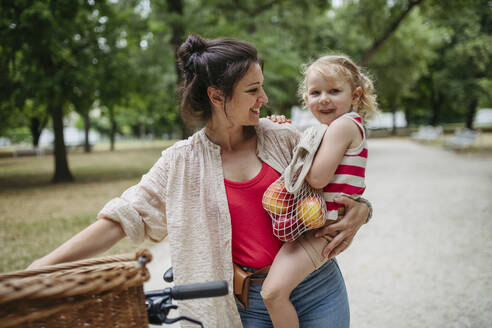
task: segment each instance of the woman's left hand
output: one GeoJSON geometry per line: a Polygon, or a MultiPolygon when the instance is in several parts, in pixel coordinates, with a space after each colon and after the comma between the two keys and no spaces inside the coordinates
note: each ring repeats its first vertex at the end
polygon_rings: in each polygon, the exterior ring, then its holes
{"type": "Polygon", "coordinates": [[[369,207],[364,203],[358,202],[346,196],[342,196],[335,198],[335,202],[345,206],[345,215],[340,219],[320,229],[315,235],[317,237],[323,237],[328,240],[330,240],[328,244],[323,250],[322,255],[328,258],[333,258],[348,248],[359,229],[367,220],[369,213],[369,207]]]}

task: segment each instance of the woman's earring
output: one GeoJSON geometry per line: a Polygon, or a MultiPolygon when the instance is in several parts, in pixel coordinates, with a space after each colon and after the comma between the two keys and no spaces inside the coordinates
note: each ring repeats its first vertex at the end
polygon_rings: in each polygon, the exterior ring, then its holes
{"type": "Polygon", "coordinates": [[[353,112],[357,112],[358,110],[358,104],[354,104],[356,105],[352,105],[352,110],[353,112]]]}

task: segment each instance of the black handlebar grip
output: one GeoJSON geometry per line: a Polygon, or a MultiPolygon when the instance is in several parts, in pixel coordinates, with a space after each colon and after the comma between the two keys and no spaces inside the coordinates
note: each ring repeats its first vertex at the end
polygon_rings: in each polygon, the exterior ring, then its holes
{"type": "Polygon", "coordinates": [[[222,281],[216,281],[183,285],[179,286],[172,287],[171,292],[172,298],[178,300],[213,297],[227,295],[228,291],[228,285],[226,281],[220,280],[222,281]]]}

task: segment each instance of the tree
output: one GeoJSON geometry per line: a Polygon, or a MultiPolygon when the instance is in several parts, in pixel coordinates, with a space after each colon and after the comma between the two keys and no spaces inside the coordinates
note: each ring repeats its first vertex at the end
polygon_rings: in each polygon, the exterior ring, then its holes
{"type": "MultiPolygon", "coordinates": [[[[33,71],[36,77],[40,79],[38,87],[38,97],[46,103],[48,111],[51,115],[55,136],[55,172],[53,178],[53,182],[72,181],[73,177],[68,167],[63,132],[63,110],[65,103],[65,97],[72,56],[70,49],[65,45],[71,41],[73,29],[69,23],[76,17],[78,10],[78,6],[73,7],[66,4],[57,6],[53,1],[43,2],[26,3],[12,2],[6,8],[13,27],[11,31],[13,39],[19,39],[15,43],[21,44],[11,49],[16,49],[16,53],[12,58],[18,57],[20,65],[33,71]],[[45,79],[39,78],[45,75],[45,79]]],[[[17,73],[14,68],[13,77],[17,73]]],[[[24,75],[24,81],[29,80],[24,75]]]]}
{"type": "MultiPolygon", "coordinates": [[[[412,10],[415,7],[425,0],[409,0],[407,1],[396,1],[392,3],[393,5],[390,10],[391,11],[390,15],[392,19],[391,23],[387,25],[383,33],[380,34],[373,42],[369,49],[365,51],[360,62],[360,64],[364,66],[367,65],[371,58],[376,52],[397,30],[401,23],[402,23],[412,10]]],[[[362,7],[360,11],[365,11],[362,7]]],[[[371,3],[374,4],[374,1],[371,3]]]]}
{"type": "Polygon", "coordinates": [[[467,108],[466,119],[465,123],[467,128],[472,129],[473,119],[475,115],[481,94],[487,93],[480,83],[481,78],[489,77],[492,70],[492,49],[490,46],[492,43],[492,9],[488,1],[478,1],[470,1],[461,11],[459,17],[453,17],[450,22],[454,23],[455,34],[452,43],[453,46],[447,51],[445,56],[450,67],[448,76],[451,82],[451,90],[455,91],[455,95],[453,98],[457,100],[467,108]]]}
{"type": "MultiPolygon", "coordinates": [[[[84,152],[90,152],[91,150],[89,139],[89,133],[91,125],[90,116],[90,111],[95,101],[97,88],[96,79],[97,60],[102,51],[98,41],[104,31],[103,27],[105,19],[100,18],[104,16],[100,7],[97,12],[88,12],[89,18],[91,22],[90,27],[79,31],[73,37],[72,47],[77,62],[72,72],[74,77],[71,81],[70,92],[67,97],[77,113],[83,118],[84,126],[84,152]]],[[[86,16],[82,15],[78,17],[82,22],[76,22],[77,25],[85,24],[86,16]]]]}
{"type": "Polygon", "coordinates": [[[42,99],[42,95],[36,90],[41,76],[39,70],[31,63],[27,66],[24,57],[24,34],[23,26],[19,26],[19,22],[21,18],[24,8],[12,6],[8,3],[2,3],[3,9],[0,13],[0,39],[3,41],[0,47],[0,75],[3,77],[0,80],[0,90],[2,95],[0,109],[1,122],[5,124],[0,124],[0,133],[8,133],[7,131],[24,125],[28,126],[31,133],[33,147],[37,147],[39,139],[42,129],[46,126],[48,119],[42,99]]]}
{"type": "MultiPolygon", "coordinates": [[[[60,2],[51,0],[30,2],[6,1],[2,3],[2,23],[9,22],[9,28],[2,36],[2,40],[8,41],[2,50],[1,69],[7,72],[6,77],[15,85],[21,85],[29,90],[34,90],[35,103],[46,106],[46,110],[50,114],[55,137],[54,148],[55,170],[52,180],[54,182],[74,181],[68,165],[63,132],[63,117],[74,94],[74,88],[81,85],[85,74],[77,74],[85,68],[83,64],[90,61],[91,53],[86,51],[80,45],[80,36],[93,29],[98,19],[99,9],[105,5],[105,1],[82,1],[60,2]]],[[[15,93],[7,89],[9,98],[15,97],[15,93]]],[[[6,89],[2,84],[2,89],[6,89]]]]}
{"type": "Polygon", "coordinates": [[[432,6],[427,8],[425,12],[433,28],[445,30],[443,42],[438,51],[441,55],[434,60],[428,73],[420,81],[429,91],[426,98],[433,109],[430,118],[430,124],[437,125],[441,120],[450,121],[465,120],[466,127],[471,129],[476,110],[480,99],[490,97],[490,90],[483,81],[491,78],[492,64],[492,50],[489,46],[492,42],[492,9],[488,1],[476,0],[467,1],[453,0],[444,4],[438,2],[432,6]]]}
{"type": "MultiPolygon", "coordinates": [[[[395,34],[380,50],[378,56],[373,58],[371,62],[371,69],[374,73],[376,78],[380,102],[383,108],[389,108],[393,115],[404,105],[404,100],[415,97],[413,92],[418,80],[429,71],[429,66],[438,56],[437,50],[442,41],[440,29],[432,29],[425,24],[425,18],[421,15],[419,10],[415,10],[395,34]]],[[[404,108],[407,117],[411,119],[411,111],[409,107],[404,108]]],[[[393,134],[396,134],[396,127],[394,123],[393,128],[393,134]]]]}

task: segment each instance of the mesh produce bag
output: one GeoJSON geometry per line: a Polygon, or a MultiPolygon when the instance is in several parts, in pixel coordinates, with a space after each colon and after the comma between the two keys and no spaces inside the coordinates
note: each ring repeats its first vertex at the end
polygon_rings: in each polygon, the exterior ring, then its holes
{"type": "Polygon", "coordinates": [[[285,169],[281,177],[271,184],[264,194],[262,201],[264,209],[268,212],[272,220],[273,230],[274,235],[282,241],[293,241],[306,231],[313,229],[317,229],[323,226],[328,218],[327,216],[326,201],[323,196],[323,191],[320,189],[313,189],[305,180],[313,161],[314,157],[321,142],[327,127],[326,125],[316,125],[305,130],[294,150],[291,162],[285,169]]]}
{"type": "Polygon", "coordinates": [[[264,194],[262,200],[263,207],[269,214],[272,220],[273,230],[274,235],[280,240],[286,242],[293,241],[306,231],[322,227],[326,221],[326,204],[323,198],[321,190],[314,189],[304,181],[296,193],[289,193],[285,187],[284,175],[271,184],[264,194]]]}

